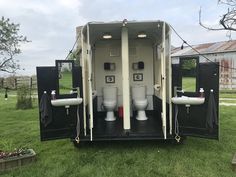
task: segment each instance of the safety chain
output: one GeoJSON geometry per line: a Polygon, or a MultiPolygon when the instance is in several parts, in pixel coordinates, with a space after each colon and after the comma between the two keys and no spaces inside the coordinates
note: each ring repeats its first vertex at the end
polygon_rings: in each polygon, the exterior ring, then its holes
{"type": "Polygon", "coordinates": [[[179,106],[175,105],[175,133],[176,137],[175,135],[175,140],[179,143],[181,139],[181,137],[179,135],[179,129],[178,114],[178,107],[179,106]]]}

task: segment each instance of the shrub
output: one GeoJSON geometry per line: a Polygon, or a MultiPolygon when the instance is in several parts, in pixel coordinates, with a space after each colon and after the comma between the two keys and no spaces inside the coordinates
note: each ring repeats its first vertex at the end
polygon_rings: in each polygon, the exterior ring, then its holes
{"type": "Polygon", "coordinates": [[[19,109],[29,109],[33,107],[32,105],[32,101],[31,94],[29,87],[25,85],[21,85],[23,86],[18,87],[17,92],[17,101],[16,108],[19,109]]]}

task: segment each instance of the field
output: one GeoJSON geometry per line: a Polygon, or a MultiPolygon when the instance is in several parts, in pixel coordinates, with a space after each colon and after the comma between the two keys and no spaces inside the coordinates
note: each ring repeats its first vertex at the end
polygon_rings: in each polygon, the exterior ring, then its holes
{"type": "Polygon", "coordinates": [[[196,90],[196,78],[194,77],[183,77],[182,80],[182,86],[184,91],[187,92],[195,92],[196,90]]]}
{"type": "Polygon", "coordinates": [[[72,89],[73,85],[72,87],[72,76],[71,72],[65,72],[61,73],[61,78],[59,80],[59,84],[60,94],[69,94],[72,89]]]}
{"type": "Polygon", "coordinates": [[[155,176],[177,177],[175,176],[186,177],[230,177],[236,176],[236,173],[231,170],[231,162],[233,154],[236,153],[236,120],[235,107],[225,106],[221,106],[220,110],[221,122],[221,130],[220,141],[202,139],[188,137],[182,145],[176,145],[169,142],[168,143],[153,141],[114,142],[105,142],[86,144],[79,148],[75,148],[69,139],[44,142],[40,142],[39,135],[39,128],[37,102],[34,102],[34,109],[24,111],[15,109],[16,100],[15,97],[10,97],[9,100],[5,101],[2,94],[0,96],[0,149],[11,150],[15,148],[24,147],[33,148],[37,154],[37,161],[31,165],[2,173],[2,177],[18,176],[27,177],[52,177],[56,176],[67,177],[73,176],[104,177],[108,176],[112,177],[125,176],[130,177],[135,176],[150,177],[155,176]]]}

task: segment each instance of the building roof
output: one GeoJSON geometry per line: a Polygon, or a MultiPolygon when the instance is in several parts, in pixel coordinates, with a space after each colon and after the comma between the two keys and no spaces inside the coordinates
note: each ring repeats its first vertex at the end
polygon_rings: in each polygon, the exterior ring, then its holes
{"type": "MultiPolygon", "coordinates": [[[[194,48],[202,54],[210,54],[221,53],[232,52],[236,52],[236,40],[232,40],[230,41],[225,41],[221,42],[209,43],[195,45],[191,46],[194,48]]],[[[179,47],[172,49],[171,53],[172,57],[187,56],[200,55],[188,46],[184,46],[184,47],[181,51],[181,48],[179,47]]]]}

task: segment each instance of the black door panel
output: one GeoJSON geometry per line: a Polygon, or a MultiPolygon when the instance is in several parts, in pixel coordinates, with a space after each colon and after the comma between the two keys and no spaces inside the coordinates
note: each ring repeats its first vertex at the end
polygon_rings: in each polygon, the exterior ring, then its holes
{"type": "MultiPolygon", "coordinates": [[[[77,114],[77,106],[71,106],[68,108],[69,112],[68,116],[66,110],[67,109],[63,106],[61,107],[57,107],[51,106],[52,114],[52,120],[50,124],[45,127],[43,123],[42,124],[40,115],[39,113],[40,127],[40,133],[41,139],[42,141],[47,140],[59,139],[64,138],[73,138],[76,136],[76,132],[77,114]]],[[[38,98],[39,104],[44,91],[46,91],[49,97],[50,97],[52,89],[57,91],[58,87],[58,80],[56,69],[56,67],[37,67],[37,72],[38,94],[38,98]]],[[[79,67],[74,67],[73,72],[73,87],[80,87],[80,96],[82,96],[82,89],[81,68],[79,67]]],[[[81,123],[83,123],[82,120],[83,110],[81,104],[79,107],[79,112],[81,123]]],[[[67,96],[69,97],[76,97],[75,93],[70,95],[67,96]]],[[[63,98],[64,96],[63,95],[58,98],[63,98]]],[[[83,132],[82,129],[81,132],[83,132]]]]}
{"type": "MultiPolygon", "coordinates": [[[[201,137],[206,138],[215,139],[219,139],[219,128],[216,124],[213,129],[209,130],[206,125],[206,120],[208,107],[208,103],[211,89],[213,90],[214,98],[216,104],[217,118],[219,119],[219,67],[218,63],[199,63],[199,67],[197,84],[199,88],[196,89],[204,88],[205,94],[205,100],[204,104],[200,105],[191,105],[189,109],[184,105],[178,105],[178,111],[179,109],[178,118],[180,129],[180,133],[181,135],[201,137]]],[[[177,65],[172,65],[173,81],[173,87],[177,85],[177,86],[181,86],[181,75],[178,73],[181,68],[177,65]]],[[[194,93],[188,92],[183,94],[186,96],[192,96],[197,97],[199,93],[198,92],[194,93]]],[[[173,114],[175,114],[175,104],[173,107],[173,114]]],[[[218,122],[219,125],[219,120],[218,122]]]]}

